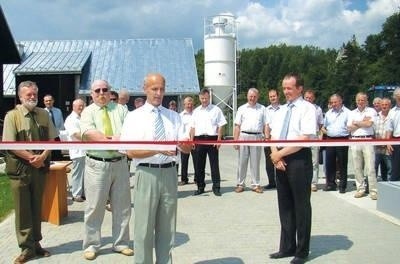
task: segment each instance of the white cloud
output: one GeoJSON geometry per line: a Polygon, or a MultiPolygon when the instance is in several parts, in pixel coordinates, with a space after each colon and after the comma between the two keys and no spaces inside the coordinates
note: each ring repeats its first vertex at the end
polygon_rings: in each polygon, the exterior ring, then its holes
{"type": "Polygon", "coordinates": [[[5,1],[2,6],[15,39],[20,40],[43,39],[84,39],[127,38],[192,38],[196,49],[203,47],[203,22],[205,17],[219,14],[223,12],[229,12],[237,16],[239,48],[263,47],[273,44],[285,43],[289,45],[313,45],[325,48],[339,48],[343,42],[347,42],[354,33],[359,41],[363,42],[366,36],[380,32],[382,25],[386,18],[398,10],[400,0],[367,0],[366,4],[358,0],[223,0],[216,1],[208,0],[121,0],[107,1],[89,0],[81,1],[59,0],[20,0],[16,1],[5,1]],[[20,14],[25,11],[25,15],[20,14]]]}

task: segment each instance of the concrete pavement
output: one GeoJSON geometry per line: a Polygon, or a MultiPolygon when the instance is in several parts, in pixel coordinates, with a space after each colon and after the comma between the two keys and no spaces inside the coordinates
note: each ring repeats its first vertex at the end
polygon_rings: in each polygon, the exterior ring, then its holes
{"type": "MultiPolygon", "coordinates": [[[[268,254],[278,250],[280,230],[276,194],[276,190],[266,191],[262,194],[258,194],[247,188],[245,192],[237,194],[233,191],[236,181],[237,155],[231,146],[221,147],[220,161],[222,196],[217,198],[211,191],[210,176],[205,177],[208,181],[205,194],[196,197],[192,196],[196,186],[192,184],[179,187],[178,213],[176,246],[173,252],[174,263],[181,264],[197,263],[195,264],[288,263],[292,259],[269,260],[268,254]]],[[[319,191],[312,194],[313,218],[309,263],[374,263],[398,263],[398,246],[400,242],[400,221],[376,211],[376,202],[367,197],[359,199],[352,198],[355,191],[351,180],[348,186],[353,189],[344,194],[319,191]]],[[[83,217],[84,203],[73,203],[69,197],[68,215],[59,226],[43,223],[43,236],[42,245],[52,252],[52,257],[34,260],[29,263],[91,263],[82,258],[83,217]]],[[[14,215],[12,214],[0,224],[0,263],[11,263],[19,253],[14,231],[14,215]]],[[[111,214],[106,212],[102,230],[104,246],[94,263],[133,263],[135,257],[128,257],[111,252],[111,214]]],[[[262,185],[267,183],[264,166],[261,165],[262,185]]],[[[325,180],[320,179],[320,188],[325,180]]],[[[131,228],[134,220],[132,216],[131,228]]]]}

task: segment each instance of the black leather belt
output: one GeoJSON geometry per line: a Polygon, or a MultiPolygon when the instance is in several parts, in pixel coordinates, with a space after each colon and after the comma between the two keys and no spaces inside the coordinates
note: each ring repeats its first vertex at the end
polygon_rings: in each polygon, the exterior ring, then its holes
{"type": "Polygon", "coordinates": [[[136,166],[139,166],[153,168],[167,168],[174,167],[176,166],[176,162],[170,162],[168,163],[159,164],[145,163],[141,163],[136,166]]]}
{"type": "Polygon", "coordinates": [[[350,137],[348,136],[334,136],[336,137],[327,136],[328,139],[347,139],[350,137]]]}
{"type": "Polygon", "coordinates": [[[351,138],[372,138],[375,136],[371,135],[367,135],[363,136],[351,136],[351,138]]]}
{"type": "Polygon", "coordinates": [[[95,160],[99,161],[108,162],[115,162],[119,161],[123,159],[123,156],[111,158],[105,158],[97,157],[90,155],[87,154],[87,158],[88,157],[95,160]]]}
{"type": "Polygon", "coordinates": [[[259,135],[263,133],[259,132],[255,132],[241,131],[241,133],[243,133],[253,135],[259,135]]]}
{"type": "Polygon", "coordinates": [[[195,138],[216,138],[219,136],[215,135],[200,135],[198,136],[193,137],[195,138]]]}

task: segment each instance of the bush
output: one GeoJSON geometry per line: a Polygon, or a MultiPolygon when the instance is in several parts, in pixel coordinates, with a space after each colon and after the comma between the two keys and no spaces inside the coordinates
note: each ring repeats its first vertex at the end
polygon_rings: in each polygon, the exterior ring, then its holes
{"type": "Polygon", "coordinates": [[[11,212],[14,206],[11,191],[9,178],[4,174],[0,174],[0,222],[8,216],[11,212]]]}

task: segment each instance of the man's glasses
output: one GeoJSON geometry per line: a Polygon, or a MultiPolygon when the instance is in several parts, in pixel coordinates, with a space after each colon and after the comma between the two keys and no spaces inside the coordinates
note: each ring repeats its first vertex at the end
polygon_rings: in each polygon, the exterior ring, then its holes
{"type": "Polygon", "coordinates": [[[110,98],[110,101],[116,101],[118,99],[114,98],[110,98]]]}
{"type": "Polygon", "coordinates": [[[108,88],[98,88],[94,90],[92,90],[96,93],[100,93],[101,90],[104,94],[105,93],[108,92],[108,88]]]}

